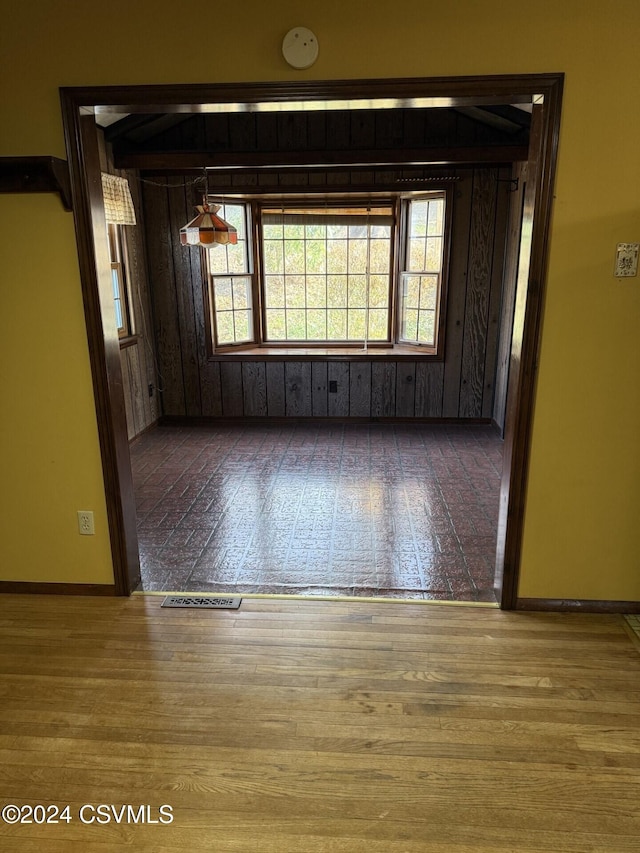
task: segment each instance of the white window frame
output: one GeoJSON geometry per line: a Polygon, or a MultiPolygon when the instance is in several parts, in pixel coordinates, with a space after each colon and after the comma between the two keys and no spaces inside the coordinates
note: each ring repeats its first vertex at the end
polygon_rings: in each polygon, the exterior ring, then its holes
{"type": "Polygon", "coordinates": [[[434,191],[429,193],[415,194],[402,200],[403,210],[401,240],[402,244],[397,284],[397,315],[398,319],[396,337],[398,344],[425,349],[429,352],[437,352],[441,329],[441,310],[443,306],[443,298],[445,263],[448,256],[448,240],[450,229],[448,215],[448,202],[445,191],[434,191]],[[427,206],[429,213],[439,201],[443,203],[438,222],[432,227],[431,219],[426,221],[425,235],[418,236],[412,229],[412,209],[414,205],[427,206]],[[423,244],[422,251],[424,258],[422,267],[411,260],[413,240],[423,244]],[[408,310],[415,314],[416,336],[405,335],[408,324],[406,317],[408,310]],[[417,298],[410,308],[405,308],[410,284],[417,292],[417,298]],[[423,321],[432,314],[432,331],[420,331],[423,321]],[[435,289],[435,295],[425,305],[425,298],[430,285],[435,289]]]}

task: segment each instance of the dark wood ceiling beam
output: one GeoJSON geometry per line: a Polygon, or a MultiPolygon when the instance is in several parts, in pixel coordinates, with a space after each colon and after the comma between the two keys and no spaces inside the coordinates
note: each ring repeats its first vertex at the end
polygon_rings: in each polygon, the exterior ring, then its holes
{"type": "Polygon", "coordinates": [[[212,152],[115,153],[115,165],[119,168],[131,168],[156,172],[161,171],[174,172],[207,168],[212,169],[285,169],[289,167],[319,168],[348,167],[360,165],[377,166],[417,166],[434,164],[506,163],[527,160],[528,146],[488,146],[465,148],[427,148],[386,151],[379,150],[247,152],[228,151],[212,152]]]}

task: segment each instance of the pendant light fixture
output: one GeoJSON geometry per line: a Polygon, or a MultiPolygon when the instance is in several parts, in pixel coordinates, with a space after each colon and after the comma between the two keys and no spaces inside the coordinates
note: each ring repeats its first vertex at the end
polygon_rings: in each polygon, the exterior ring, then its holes
{"type": "Polygon", "coordinates": [[[182,245],[211,247],[217,244],[237,244],[237,230],[216,213],[220,210],[220,205],[208,204],[208,188],[206,170],[205,171],[205,190],[203,197],[202,205],[196,206],[197,216],[180,229],[180,241],[182,245]]]}

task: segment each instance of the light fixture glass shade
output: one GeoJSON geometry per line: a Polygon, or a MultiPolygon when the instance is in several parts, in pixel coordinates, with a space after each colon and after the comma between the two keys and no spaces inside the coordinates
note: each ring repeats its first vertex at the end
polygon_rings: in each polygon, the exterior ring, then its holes
{"type": "Polygon", "coordinates": [[[195,246],[210,246],[216,244],[237,244],[237,230],[222,218],[216,215],[221,206],[215,205],[209,205],[203,200],[203,204],[196,207],[198,215],[180,230],[180,241],[182,245],[195,246]]]}

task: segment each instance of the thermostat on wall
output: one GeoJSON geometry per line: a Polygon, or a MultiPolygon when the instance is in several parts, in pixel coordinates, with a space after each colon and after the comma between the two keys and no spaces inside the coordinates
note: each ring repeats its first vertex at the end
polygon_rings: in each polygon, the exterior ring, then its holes
{"type": "Polygon", "coordinates": [[[285,35],[282,45],[282,52],[284,57],[288,64],[297,69],[305,69],[310,67],[317,59],[319,48],[317,38],[313,32],[307,28],[303,27],[296,27],[291,30],[285,35]]]}

